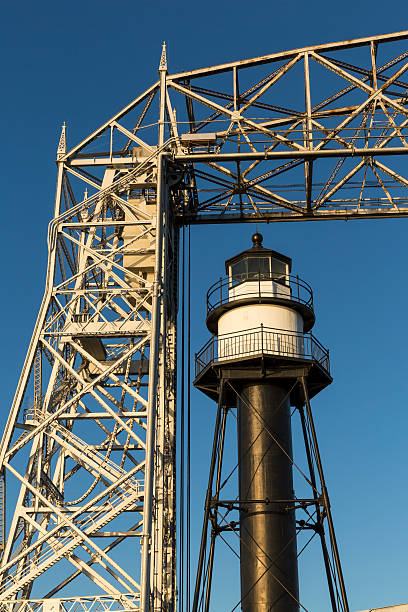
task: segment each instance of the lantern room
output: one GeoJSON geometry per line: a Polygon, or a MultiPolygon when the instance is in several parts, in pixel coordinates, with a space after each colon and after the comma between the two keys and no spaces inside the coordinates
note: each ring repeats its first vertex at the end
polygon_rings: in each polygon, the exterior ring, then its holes
{"type": "Polygon", "coordinates": [[[291,271],[292,260],[288,257],[275,251],[263,247],[262,242],[263,236],[258,232],[253,235],[252,240],[253,244],[252,248],[246,250],[231,258],[225,262],[226,272],[231,282],[232,287],[244,282],[253,280],[272,279],[282,284],[288,284],[288,278],[291,271]]]}
{"type": "Polygon", "coordinates": [[[207,325],[212,334],[221,335],[244,331],[261,325],[297,333],[303,333],[310,330],[314,323],[313,298],[311,289],[307,283],[291,275],[292,259],[278,252],[262,246],[262,235],[257,232],[252,237],[253,246],[229,259],[225,262],[226,278],[220,280],[211,287],[207,295],[207,325]]]}

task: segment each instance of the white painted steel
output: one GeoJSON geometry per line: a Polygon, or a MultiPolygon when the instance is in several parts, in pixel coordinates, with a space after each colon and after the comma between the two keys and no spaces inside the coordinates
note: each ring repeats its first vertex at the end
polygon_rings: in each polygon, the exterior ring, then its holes
{"type": "Polygon", "coordinates": [[[372,608],[360,611],[358,612],[408,612],[408,604],[400,604],[402,605],[397,605],[385,607],[377,608],[372,608]]]}
{"type": "Polygon", "coordinates": [[[245,298],[256,298],[261,295],[264,297],[290,299],[291,297],[291,288],[283,283],[279,283],[272,280],[253,281],[247,280],[228,288],[228,297],[229,301],[245,298]]]}
{"type": "Polygon", "coordinates": [[[43,606],[43,612],[60,612],[61,609],[60,604],[60,600],[58,599],[49,599],[44,601],[43,606]]]}
{"type": "Polygon", "coordinates": [[[229,288],[228,295],[229,308],[218,320],[218,360],[234,359],[243,358],[259,353],[299,356],[304,355],[304,344],[303,337],[295,334],[303,334],[304,324],[302,316],[294,308],[266,302],[267,299],[276,298],[291,299],[291,288],[271,280],[259,281],[246,280],[233,287],[229,288]],[[259,301],[246,305],[239,305],[239,299],[255,299],[259,301]],[[260,327],[275,330],[266,333],[260,327]],[[278,334],[280,329],[285,334],[278,334]]]}
{"type": "Polygon", "coordinates": [[[15,607],[24,605],[24,609],[28,612],[49,612],[51,607],[55,609],[59,612],[86,612],[91,608],[106,612],[129,612],[135,610],[134,606],[137,602],[135,598],[113,597],[103,596],[94,596],[74,597],[43,599],[31,599],[24,602],[20,600],[11,600],[7,602],[0,602],[0,612],[12,612],[17,608],[15,607]]]}
{"type": "Polygon", "coordinates": [[[155,610],[170,609],[175,599],[175,359],[175,321],[176,305],[171,288],[176,281],[176,258],[164,269],[163,262],[169,258],[168,252],[177,253],[177,235],[167,203],[168,195],[160,159],[160,148],[121,177],[113,167],[106,168],[100,190],[61,213],[63,186],[68,172],[60,160],[55,218],[50,225],[48,242],[50,253],[45,297],[0,449],[2,473],[20,486],[14,511],[3,548],[0,570],[0,610],[18,599],[20,611],[39,607],[30,597],[34,584],[43,594],[43,609],[47,612],[65,598],[63,593],[82,590],[84,578],[88,580],[87,591],[97,590],[94,596],[76,600],[82,610],[141,610],[142,602],[147,611],[155,600],[155,610]],[[127,186],[147,188],[154,199],[128,197],[127,186]],[[34,406],[23,409],[28,385],[34,384],[34,406]],[[59,570],[62,560],[72,565],[69,573],[59,570]],[[136,538],[142,541],[143,556],[139,556],[136,538]],[[103,597],[113,598],[108,606],[103,597]],[[151,367],[137,367],[144,361],[151,367]]]}
{"type": "Polygon", "coordinates": [[[261,324],[267,327],[301,333],[303,333],[303,320],[301,315],[292,308],[278,305],[261,303],[235,307],[221,315],[218,321],[218,335],[230,334],[243,332],[248,329],[260,326],[261,324]]]}

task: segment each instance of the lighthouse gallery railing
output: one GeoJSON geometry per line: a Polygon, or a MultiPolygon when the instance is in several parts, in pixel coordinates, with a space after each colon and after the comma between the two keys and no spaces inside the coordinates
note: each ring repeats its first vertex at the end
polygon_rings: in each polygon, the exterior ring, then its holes
{"type": "Polygon", "coordinates": [[[210,287],[207,293],[207,315],[219,307],[238,299],[269,298],[288,300],[300,303],[313,311],[313,294],[311,286],[305,281],[296,276],[279,274],[275,273],[270,274],[260,273],[247,273],[228,277],[222,277],[210,287]]]}
{"type": "Polygon", "coordinates": [[[313,360],[330,373],[329,351],[310,333],[304,334],[261,326],[256,328],[245,330],[241,332],[212,337],[195,356],[195,375],[198,376],[210,363],[238,359],[260,355],[277,355],[289,358],[313,360]]]}

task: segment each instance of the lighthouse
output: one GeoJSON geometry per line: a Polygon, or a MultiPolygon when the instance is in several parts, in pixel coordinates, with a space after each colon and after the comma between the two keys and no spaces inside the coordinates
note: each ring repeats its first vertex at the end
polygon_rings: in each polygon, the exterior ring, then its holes
{"type": "Polygon", "coordinates": [[[196,371],[195,386],[218,402],[237,410],[238,486],[241,593],[241,609],[245,612],[299,612],[298,564],[296,506],[293,484],[293,462],[291,420],[291,408],[303,407],[306,393],[310,398],[331,383],[328,352],[311,333],[315,320],[312,289],[305,281],[292,274],[292,261],[288,256],[264,247],[262,235],[257,232],[252,237],[252,246],[229,259],[225,263],[226,276],[215,283],[207,293],[207,326],[213,337],[196,356],[196,371]]]}

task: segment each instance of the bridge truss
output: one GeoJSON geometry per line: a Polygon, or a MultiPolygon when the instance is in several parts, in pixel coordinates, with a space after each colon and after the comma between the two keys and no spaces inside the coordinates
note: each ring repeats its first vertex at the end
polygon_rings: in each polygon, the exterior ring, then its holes
{"type": "Polygon", "coordinates": [[[174,611],[176,607],[176,391],[179,228],[186,224],[400,217],[408,216],[408,172],[404,157],[408,152],[408,32],[304,48],[170,75],[163,49],[157,82],[68,152],[64,126],[57,153],[58,175],[54,216],[48,231],[49,259],[44,297],[0,447],[0,610],[107,610],[174,611]]]}

